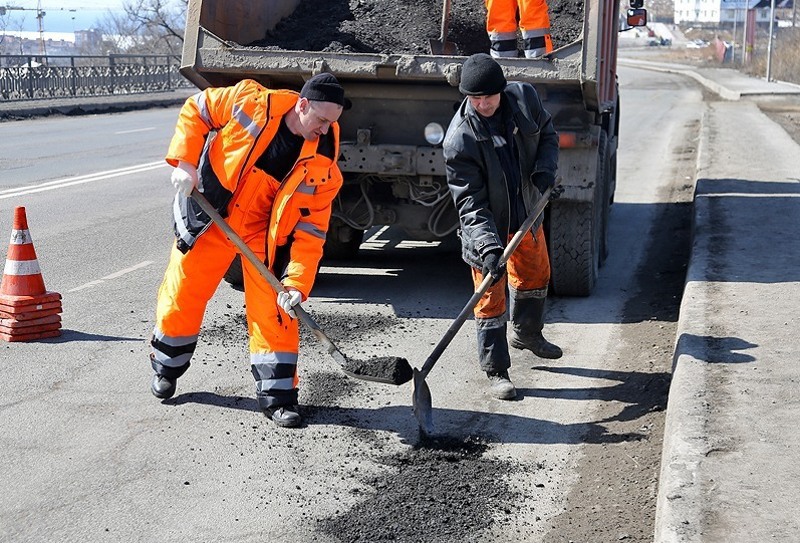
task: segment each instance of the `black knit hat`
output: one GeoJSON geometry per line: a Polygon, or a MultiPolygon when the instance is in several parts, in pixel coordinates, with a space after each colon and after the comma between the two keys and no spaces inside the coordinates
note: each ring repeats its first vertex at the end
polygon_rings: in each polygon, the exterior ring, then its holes
{"type": "Polygon", "coordinates": [[[301,89],[300,96],[309,99],[307,100],[330,102],[341,105],[345,109],[351,108],[351,101],[344,96],[344,90],[334,75],[329,73],[320,73],[307,80],[301,89]]]}
{"type": "Polygon", "coordinates": [[[505,87],[507,83],[502,68],[489,54],[483,53],[472,54],[463,64],[459,89],[464,95],[492,95],[500,93],[505,87]]]}

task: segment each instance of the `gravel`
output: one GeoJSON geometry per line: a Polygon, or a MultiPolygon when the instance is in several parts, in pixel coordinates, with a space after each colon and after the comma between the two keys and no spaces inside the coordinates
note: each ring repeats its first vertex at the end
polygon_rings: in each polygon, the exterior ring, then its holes
{"type": "MultiPolygon", "coordinates": [[[[264,39],[249,45],[288,50],[304,50],[353,53],[412,54],[430,54],[430,40],[440,38],[442,15],[442,3],[429,0],[388,1],[384,0],[358,0],[327,2],[303,0],[293,14],[281,22],[264,39]]],[[[447,40],[455,43],[460,54],[466,55],[489,50],[489,42],[485,28],[485,10],[483,2],[453,2],[447,40]]],[[[556,49],[581,37],[584,1],[550,0],[549,5],[553,43],[556,49]]]]}

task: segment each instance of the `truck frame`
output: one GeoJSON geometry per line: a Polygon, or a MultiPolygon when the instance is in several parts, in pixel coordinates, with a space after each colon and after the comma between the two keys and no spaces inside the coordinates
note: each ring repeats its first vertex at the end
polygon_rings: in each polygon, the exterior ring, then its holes
{"type": "MultiPolygon", "coordinates": [[[[355,258],[365,230],[384,225],[402,229],[408,239],[433,241],[454,233],[459,221],[447,187],[441,144],[425,135],[446,129],[463,96],[457,91],[464,56],[348,53],[280,50],[251,46],[298,6],[301,0],[189,0],[181,73],[199,88],[229,85],[248,77],[269,87],[299,90],[306,79],[320,72],[331,72],[339,79],[354,106],[340,119],[341,147],[339,166],[346,180],[335,202],[325,247],[326,258],[355,258]]],[[[508,79],[533,83],[551,115],[560,140],[558,179],[565,192],[549,206],[545,221],[551,260],[551,291],[561,296],[587,296],[593,291],[600,267],[608,252],[608,218],[615,191],[620,102],[616,75],[619,8],[617,0],[585,0],[582,37],[540,59],[510,58],[497,59],[508,79]]]]}

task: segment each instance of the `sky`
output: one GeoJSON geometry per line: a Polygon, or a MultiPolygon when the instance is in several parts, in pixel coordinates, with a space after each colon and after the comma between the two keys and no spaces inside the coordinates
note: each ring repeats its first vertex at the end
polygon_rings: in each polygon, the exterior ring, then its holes
{"type": "Polygon", "coordinates": [[[37,5],[41,3],[41,9],[45,14],[43,18],[43,27],[46,32],[71,32],[92,28],[97,20],[101,19],[111,11],[121,11],[123,0],[42,0],[38,2],[34,0],[0,0],[0,6],[9,6],[25,8],[25,10],[9,10],[5,18],[8,30],[38,31],[38,22],[36,16],[37,5]]]}

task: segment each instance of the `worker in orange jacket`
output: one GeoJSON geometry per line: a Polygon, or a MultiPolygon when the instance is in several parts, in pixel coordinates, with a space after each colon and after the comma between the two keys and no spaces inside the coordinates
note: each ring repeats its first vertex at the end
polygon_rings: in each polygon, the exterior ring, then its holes
{"type": "Polygon", "coordinates": [[[518,57],[517,42],[517,30],[521,31],[523,53],[526,58],[537,58],[552,51],[553,47],[550,33],[550,22],[548,12],[548,6],[546,0],[484,0],[487,11],[487,30],[491,44],[490,55],[495,58],[508,57],[518,57]]]}
{"type": "Polygon", "coordinates": [[[171,180],[178,190],[172,207],[176,239],[158,296],[151,360],[155,374],[150,387],[155,397],[170,398],[175,392],[177,379],[187,370],[195,350],[205,308],[238,251],[189,195],[196,186],[281,282],[287,291],[277,295],[245,257],[242,261],[251,366],[259,405],[277,425],[294,428],[303,422],[298,409],[298,362],[299,332],[293,306],[308,298],[321,260],[332,204],[343,182],[337,163],[339,148],[338,118],[349,103],[334,75],[325,72],[311,77],[299,92],[268,89],[250,79],[229,87],[209,88],[190,97],[182,107],[166,159],[174,168],[171,180]]]}

